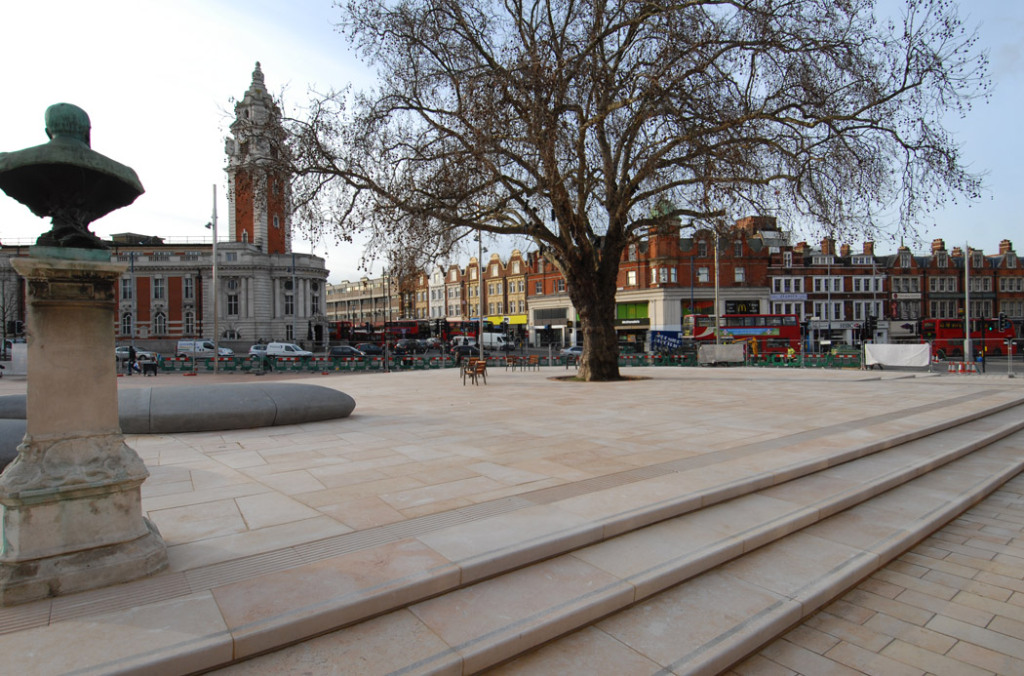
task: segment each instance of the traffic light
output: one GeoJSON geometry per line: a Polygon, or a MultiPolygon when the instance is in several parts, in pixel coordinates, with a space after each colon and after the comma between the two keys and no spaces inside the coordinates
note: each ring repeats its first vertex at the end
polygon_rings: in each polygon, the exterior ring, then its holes
{"type": "Polygon", "coordinates": [[[1010,327],[1010,322],[1005,312],[1000,312],[998,318],[998,323],[1000,331],[1007,331],[1010,327]]]}

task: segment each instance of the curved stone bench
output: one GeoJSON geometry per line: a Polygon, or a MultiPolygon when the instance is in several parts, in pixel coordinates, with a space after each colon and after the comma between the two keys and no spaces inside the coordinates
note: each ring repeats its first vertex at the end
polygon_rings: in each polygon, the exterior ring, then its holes
{"type": "MultiPolygon", "coordinates": [[[[120,426],[124,434],[154,434],[211,431],[297,424],[348,417],[355,408],[355,400],[348,394],[321,386],[287,383],[267,383],[263,384],[237,384],[197,387],[189,386],[125,389],[118,392],[120,426]]],[[[0,397],[0,469],[17,456],[17,448],[25,435],[26,395],[9,395],[0,397]]]]}

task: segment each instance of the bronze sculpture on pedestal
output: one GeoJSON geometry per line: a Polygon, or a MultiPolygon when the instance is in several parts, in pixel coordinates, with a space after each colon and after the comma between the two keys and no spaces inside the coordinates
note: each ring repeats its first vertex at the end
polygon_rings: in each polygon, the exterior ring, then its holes
{"type": "Polygon", "coordinates": [[[0,153],[0,188],[11,197],[25,205],[38,217],[52,217],[52,229],[40,236],[36,243],[40,246],[92,249],[106,249],[106,245],[88,229],[90,223],[114,210],[131,204],[144,190],[135,172],[130,168],[93,151],[90,146],[90,120],[85,111],[71,104],[59,103],[49,107],[45,114],[46,132],[50,142],[10,153],[0,153]]]}

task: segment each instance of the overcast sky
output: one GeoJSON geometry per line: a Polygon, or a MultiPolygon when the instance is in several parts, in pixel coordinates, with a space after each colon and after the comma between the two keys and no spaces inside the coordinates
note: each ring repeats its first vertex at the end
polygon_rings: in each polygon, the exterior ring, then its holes
{"type": "MultiPolygon", "coordinates": [[[[208,241],[213,187],[217,186],[220,239],[228,238],[224,143],[231,118],[232,98],[240,98],[248,87],[255,62],[260,60],[268,89],[276,95],[283,92],[288,110],[305,102],[308,88],[368,88],[371,75],[353,56],[333,26],[339,16],[329,0],[49,0],[45,2],[11,2],[0,7],[0,61],[3,65],[3,104],[0,108],[0,151],[11,151],[46,142],[42,114],[51,103],[70,102],[85,109],[92,120],[92,149],[135,169],[147,191],[134,204],[96,221],[91,229],[103,238],[123,231],[208,241]]],[[[986,196],[974,204],[955,206],[935,215],[936,225],[924,233],[924,240],[942,236],[950,247],[967,243],[994,253],[1001,238],[1012,239],[1018,252],[1024,249],[1020,212],[1022,140],[1020,115],[1024,108],[1022,41],[1024,34],[1024,3],[1017,0],[971,0],[961,3],[962,13],[979,31],[983,45],[990,51],[995,90],[988,105],[977,105],[969,118],[953,124],[972,168],[988,173],[986,196]]],[[[0,192],[0,241],[30,243],[50,225],[0,192]]],[[[361,277],[357,246],[308,241],[297,232],[294,247],[326,256],[332,282],[361,277]]],[[[879,254],[892,250],[880,241],[879,254]]]]}

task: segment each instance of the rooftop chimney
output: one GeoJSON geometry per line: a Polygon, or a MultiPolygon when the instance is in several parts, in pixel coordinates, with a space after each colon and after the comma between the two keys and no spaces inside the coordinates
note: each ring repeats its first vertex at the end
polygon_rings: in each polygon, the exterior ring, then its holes
{"type": "Polygon", "coordinates": [[[863,255],[869,255],[874,256],[874,244],[871,240],[863,243],[863,255]]]}
{"type": "Polygon", "coordinates": [[[834,242],[836,241],[832,238],[823,238],[821,245],[821,250],[823,255],[834,255],[835,251],[834,242]]]}
{"type": "Polygon", "coordinates": [[[1000,242],[999,247],[999,254],[1005,254],[1013,251],[1013,246],[1011,240],[1005,239],[1000,242]]]}
{"type": "Polygon", "coordinates": [[[937,238],[933,240],[931,247],[931,251],[933,254],[939,251],[945,250],[945,244],[944,240],[940,238],[937,238]]]}
{"type": "Polygon", "coordinates": [[[840,256],[844,257],[848,257],[850,254],[851,248],[849,244],[843,244],[840,248],[840,256]]]}

